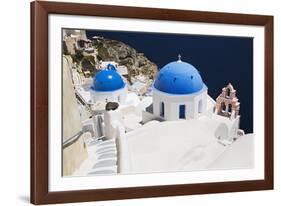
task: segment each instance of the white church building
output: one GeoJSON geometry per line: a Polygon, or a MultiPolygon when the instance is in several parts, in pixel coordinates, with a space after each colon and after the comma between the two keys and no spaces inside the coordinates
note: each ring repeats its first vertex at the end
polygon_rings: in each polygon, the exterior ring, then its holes
{"type": "Polygon", "coordinates": [[[166,120],[174,120],[196,118],[201,114],[203,114],[206,112],[207,88],[202,79],[199,73],[195,67],[188,63],[181,61],[179,56],[179,60],[174,62],[169,63],[162,68],[159,72],[157,76],[153,85],[153,114],[157,116],[166,120]]]}
{"type": "MultiPolygon", "coordinates": [[[[126,115],[140,115],[137,125],[148,123],[155,120],[159,122],[168,121],[176,123],[179,120],[198,120],[198,124],[217,125],[212,128],[216,138],[232,142],[238,136],[240,119],[239,112],[240,104],[236,96],[236,92],[230,84],[222,90],[222,94],[218,97],[216,101],[209,96],[207,87],[204,83],[197,69],[193,65],[180,60],[180,54],[178,60],[167,64],[159,71],[152,85],[153,91],[152,98],[148,99],[150,103],[144,107],[142,103],[135,93],[131,92],[129,94],[126,84],[119,73],[113,69],[106,69],[100,71],[94,76],[90,92],[93,104],[101,102],[105,105],[113,102],[118,103],[118,108],[116,112],[120,110],[119,115],[113,115],[114,117],[104,123],[103,130],[105,130],[114,124],[122,118],[116,117],[123,114],[123,118],[126,118],[126,115]]],[[[104,131],[108,138],[117,137],[116,132],[110,128],[111,132],[104,131]]],[[[108,113],[115,113],[112,111],[107,111],[104,107],[104,119],[108,113]]],[[[125,124],[121,121],[118,125],[122,125],[125,124]]]]}

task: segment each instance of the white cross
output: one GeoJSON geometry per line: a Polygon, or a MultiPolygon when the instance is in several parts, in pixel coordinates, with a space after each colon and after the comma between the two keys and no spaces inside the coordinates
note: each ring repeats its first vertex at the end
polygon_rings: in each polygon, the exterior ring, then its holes
{"type": "Polygon", "coordinates": [[[182,55],[178,54],[178,62],[181,62],[181,56],[182,55]]]}

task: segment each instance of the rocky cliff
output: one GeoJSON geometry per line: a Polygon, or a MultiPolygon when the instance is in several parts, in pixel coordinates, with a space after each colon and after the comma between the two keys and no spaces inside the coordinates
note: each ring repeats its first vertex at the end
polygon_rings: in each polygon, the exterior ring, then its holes
{"type": "Polygon", "coordinates": [[[108,60],[115,61],[119,63],[119,65],[125,65],[128,69],[129,77],[133,77],[137,75],[142,74],[149,77],[152,80],[157,72],[157,68],[156,64],[152,62],[146,57],[145,57],[143,53],[138,53],[135,49],[124,43],[119,41],[103,38],[98,38],[93,41],[95,46],[97,50],[97,56],[98,60],[108,60]]]}
{"type": "Polygon", "coordinates": [[[157,65],[149,60],[143,53],[140,53],[130,46],[122,42],[114,40],[101,37],[99,38],[94,38],[92,41],[92,45],[94,49],[94,52],[90,53],[80,49],[76,49],[74,54],[68,51],[66,46],[64,52],[66,54],[71,54],[73,61],[77,62],[81,67],[84,72],[87,71],[94,75],[97,71],[97,64],[100,60],[105,61],[116,61],[119,65],[123,65],[127,67],[128,71],[128,75],[126,77],[130,83],[133,77],[134,77],[142,74],[152,80],[155,76],[158,70],[157,65]]]}

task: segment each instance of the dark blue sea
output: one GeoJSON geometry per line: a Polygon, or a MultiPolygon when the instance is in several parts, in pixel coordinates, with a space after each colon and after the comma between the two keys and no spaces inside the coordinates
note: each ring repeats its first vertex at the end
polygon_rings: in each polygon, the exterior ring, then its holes
{"type": "Polygon", "coordinates": [[[253,38],[237,37],[213,36],[174,34],[155,33],[133,32],[104,31],[88,30],[87,35],[89,39],[94,36],[102,36],[106,38],[113,39],[124,42],[145,55],[151,61],[157,64],[159,68],[170,62],[178,59],[178,54],[181,54],[182,60],[194,65],[200,73],[203,80],[207,86],[209,95],[214,99],[220,94],[222,88],[230,82],[237,91],[237,95],[240,102],[240,112],[241,118],[240,127],[247,133],[253,133],[253,38]]]}

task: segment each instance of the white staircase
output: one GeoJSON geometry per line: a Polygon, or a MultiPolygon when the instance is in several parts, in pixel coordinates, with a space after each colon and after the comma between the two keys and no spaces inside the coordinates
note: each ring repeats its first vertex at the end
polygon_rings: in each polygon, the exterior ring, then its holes
{"type": "Polygon", "coordinates": [[[103,175],[110,175],[117,174],[117,151],[115,139],[103,139],[99,140],[93,140],[88,142],[87,145],[88,155],[88,159],[83,162],[80,168],[76,171],[74,175],[77,176],[103,175]]]}

